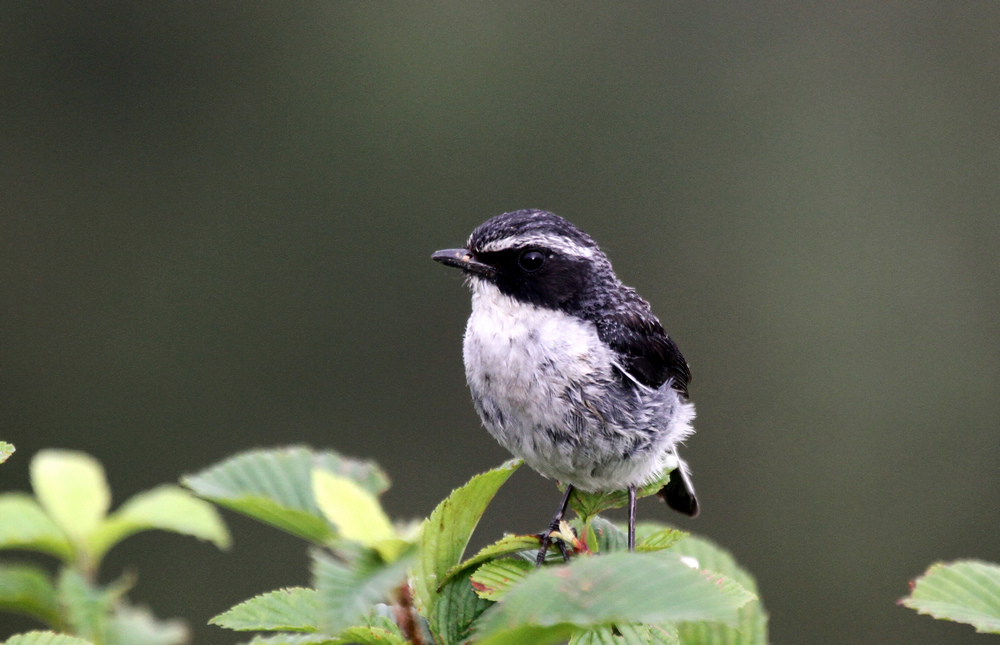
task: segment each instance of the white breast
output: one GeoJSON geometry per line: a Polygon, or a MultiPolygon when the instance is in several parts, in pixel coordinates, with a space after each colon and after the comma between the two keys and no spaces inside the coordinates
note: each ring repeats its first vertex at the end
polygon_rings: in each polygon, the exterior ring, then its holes
{"type": "Polygon", "coordinates": [[[572,446],[555,444],[546,430],[567,431],[572,411],[565,394],[574,384],[589,383],[608,378],[613,358],[610,351],[600,340],[593,324],[561,312],[521,302],[503,294],[492,284],[479,280],[473,280],[472,314],[469,319],[464,340],[464,359],[468,383],[478,410],[488,431],[507,449],[544,475],[565,479],[567,469],[575,470],[572,446]]]}
{"type": "Polygon", "coordinates": [[[561,312],[521,302],[503,294],[492,284],[477,279],[473,284],[472,313],[468,322],[464,343],[464,358],[468,382],[476,394],[487,394],[523,423],[551,425],[560,423],[565,412],[560,396],[567,385],[607,378],[613,357],[610,351],[600,340],[594,324],[561,312]]]}

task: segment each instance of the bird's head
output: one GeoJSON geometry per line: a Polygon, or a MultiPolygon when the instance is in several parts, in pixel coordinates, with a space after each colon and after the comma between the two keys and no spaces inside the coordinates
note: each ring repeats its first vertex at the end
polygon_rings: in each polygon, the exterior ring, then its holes
{"type": "Polygon", "coordinates": [[[433,259],[462,270],[473,285],[482,282],[494,285],[501,293],[521,301],[553,309],[571,310],[581,305],[583,300],[593,300],[602,288],[614,289],[618,284],[609,262],[592,238],[566,220],[550,212],[538,210],[520,210],[497,216],[480,225],[470,236],[465,248],[440,250],[432,255],[433,259]]]}

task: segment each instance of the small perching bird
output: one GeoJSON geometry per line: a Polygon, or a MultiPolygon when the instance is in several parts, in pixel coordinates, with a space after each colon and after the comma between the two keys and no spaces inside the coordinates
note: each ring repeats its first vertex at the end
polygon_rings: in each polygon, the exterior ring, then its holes
{"type": "Polygon", "coordinates": [[[519,210],[494,217],[475,229],[464,248],[437,251],[431,258],[462,270],[472,291],[472,309],[464,339],[464,364],[473,402],[487,430],[504,447],[545,477],[557,479],[567,486],[559,509],[543,538],[537,562],[541,563],[575,488],[588,492],[628,490],[629,497],[628,549],[634,550],[636,489],[659,479],[670,464],[678,464],[660,494],[673,509],[694,517],[699,511],[686,463],[677,456],[676,446],[693,432],[694,405],[688,401],[689,368],[678,348],[665,332],[646,301],[618,280],[607,257],[587,234],[559,216],[540,210],[519,210]]]}

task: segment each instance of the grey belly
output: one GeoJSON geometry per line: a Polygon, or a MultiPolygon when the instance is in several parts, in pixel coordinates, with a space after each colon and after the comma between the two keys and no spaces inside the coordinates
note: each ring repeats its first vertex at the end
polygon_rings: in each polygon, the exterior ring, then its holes
{"type": "Polygon", "coordinates": [[[470,382],[474,403],[485,427],[500,444],[541,474],[589,491],[621,489],[634,484],[641,485],[660,475],[665,455],[674,446],[669,439],[670,416],[674,407],[660,392],[650,392],[643,398],[625,386],[612,382],[584,384],[567,383],[556,386],[549,382],[517,390],[500,390],[490,387],[488,382],[470,382]]]}

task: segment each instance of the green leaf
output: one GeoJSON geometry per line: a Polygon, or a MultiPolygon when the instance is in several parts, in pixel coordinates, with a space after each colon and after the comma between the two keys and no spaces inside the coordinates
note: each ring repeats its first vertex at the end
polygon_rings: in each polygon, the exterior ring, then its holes
{"type": "Polygon", "coordinates": [[[459,563],[471,536],[483,513],[497,491],[521,464],[520,460],[511,460],[499,467],[476,476],[463,486],[455,490],[438,505],[424,524],[421,534],[419,560],[413,574],[414,595],[417,607],[428,619],[432,634],[447,645],[451,645],[456,634],[464,631],[467,626],[455,622],[458,612],[463,620],[482,610],[481,601],[472,591],[471,586],[466,580],[458,580],[460,587],[438,591],[439,587],[446,579],[449,570],[459,563]],[[459,603],[455,608],[450,605],[452,601],[459,603]]]}
{"type": "Polygon", "coordinates": [[[437,506],[425,522],[421,535],[420,561],[415,574],[415,598],[419,607],[432,607],[439,584],[444,582],[450,569],[459,563],[470,538],[483,513],[497,491],[521,464],[520,460],[511,460],[497,468],[475,476],[463,486],[455,490],[437,506]]]}
{"type": "Polygon", "coordinates": [[[305,588],[287,588],[266,593],[252,598],[209,620],[209,624],[214,624],[228,629],[240,631],[282,631],[315,632],[319,631],[320,617],[320,604],[317,590],[305,588]]]}
{"type": "Polygon", "coordinates": [[[104,518],[110,505],[111,495],[102,467],[96,459],[82,452],[49,449],[38,452],[32,460],[30,467],[31,480],[36,497],[57,525],[76,543],[82,544],[104,518]]]}
{"type": "Polygon", "coordinates": [[[341,640],[324,634],[275,634],[273,635],[258,635],[243,645],[340,645],[341,640]]]}
{"type": "Polygon", "coordinates": [[[279,449],[251,451],[238,455],[194,475],[184,477],[181,482],[200,496],[311,541],[322,544],[335,537],[335,532],[320,510],[313,496],[311,479],[314,467],[351,478],[375,496],[388,489],[388,478],[372,463],[346,458],[332,452],[315,452],[302,446],[279,449]]]}
{"type": "Polygon", "coordinates": [[[0,441],[0,463],[4,463],[15,451],[14,445],[4,441],[0,441]]]}
{"type": "Polygon", "coordinates": [[[230,536],[217,510],[211,505],[176,486],[165,485],[138,494],[126,502],[92,533],[88,541],[89,551],[97,561],[113,546],[127,537],[141,531],[155,529],[170,531],[213,542],[218,548],[227,549],[230,544],[230,536]]]}
{"type": "Polygon", "coordinates": [[[528,625],[551,626],[567,623],[583,627],[631,623],[656,623],[698,620],[722,621],[732,624],[737,622],[737,609],[752,596],[737,586],[719,585],[684,564],[669,552],[645,553],[618,552],[596,557],[580,557],[566,565],[540,569],[514,587],[479,620],[478,632],[484,643],[494,643],[493,636],[528,625]]]}
{"type": "MultiPolygon", "coordinates": [[[[585,522],[597,515],[607,510],[626,506],[628,502],[628,491],[617,491],[588,493],[575,487],[569,501],[569,507],[575,511],[585,522]]],[[[668,470],[657,480],[637,490],[637,498],[642,498],[655,494],[669,482],[670,470],[668,470]]]]}
{"type": "Polygon", "coordinates": [[[317,544],[324,544],[336,537],[336,533],[324,518],[310,512],[288,508],[273,500],[261,497],[245,496],[234,499],[220,499],[196,492],[200,496],[220,505],[317,544]]]}
{"type": "Polygon", "coordinates": [[[1000,565],[976,560],[963,560],[950,563],[935,563],[919,578],[913,583],[911,594],[899,601],[905,606],[935,618],[970,624],[980,633],[1000,633],[1000,565]]]}
{"type": "Polygon", "coordinates": [[[390,619],[377,616],[368,618],[368,624],[351,626],[335,637],[325,634],[290,634],[258,635],[245,645],[403,645],[407,645],[408,641],[404,638],[396,625],[390,619]]]}
{"type": "Polygon", "coordinates": [[[626,551],[628,547],[627,534],[611,522],[600,516],[594,516],[590,522],[590,528],[593,534],[588,536],[587,545],[594,553],[606,553],[618,551],[626,551]]]}
{"type": "Polygon", "coordinates": [[[119,602],[116,607],[108,627],[111,637],[105,641],[117,645],[181,645],[189,641],[189,634],[185,622],[178,619],[158,620],[149,610],[119,602]]]}
{"type": "Polygon", "coordinates": [[[569,641],[569,645],[679,645],[678,637],[676,628],[669,624],[652,626],[632,624],[611,626],[600,626],[576,633],[569,641]]]}
{"type": "Polygon", "coordinates": [[[68,635],[55,633],[50,631],[32,631],[26,633],[15,635],[5,641],[3,645],[93,645],[90,641],[68,635]]]}
{"type": "MultiPolygon", "coordinates": [[[[743,605],[738,612],[738,623],[733,627],[718,623],[696,622],[681,623],[678,627],[682,643],[689,645],[768,645],[767,622],[768,618],[760,600],[755,599],[743,605]]],[[[700,570],[735,582],[748,592],[757,595],[757,588],[754,579],[736,563],[732,555],[706,538],[689,536],[670,548],[670,553],[696,560],[700,570]]],[[[663,525],[652,523],[644,523],[637,533],[650,538],[663,529],[663,525]]]]}
{"type": "Polygon", "coordinates": [[[107,633],[107,624],[115,598],[89,584],[80,573],[73,569],[64,568],[60,574],[57,586],[57,595],[61,606],[65,608],[66,619],[73,632],[96,642],[105,642],[107,633]]]}
{"type": "Polygon", "coordinates": [[[451,580],[443,586],[436,596],[436,601],[429,615],[423,614],[428,620],[428,626],[435,638],[435,642],[445,645],[454,645],[463,644],[469,641],[472,625],[493,602],[479,597],[475,592],[468,578],[461,576],[451,580]]]}
{"type": "Polygon", "coordinates": [[[52,520],[32,497],[23,493],[0,494],[0,549],[23,549],[37,551],[53,555],[65,561],[72,561],[74,554],[73,548],[66,535],[52,520]]]}
{"type": "MultiPolygon", "coordinates": [[[[547,645],[566,642],[574,634],[579,632],[579,628],[571,624],[564,623],[549,626],[525,625],[499,632],[491,636],[488,641],[489,645],[523,645],[527,644],[536,645],[547,645]]],[[[488,642],[476,640],[477,645],[488,642]]]]}
{"type": "Polygon", "coordinates": [[[340,638],[334,641],[339,644],[368,645],[407,645],[407,641],[398,635],[388,630],[377,627],[363,626],[358,626],[349,628],[340,634],[340,638]]]}
{"type": "Polygon", "coordinates": [[[56,587],[58,601],[63,610],[66,623],[73,633],[98,643],[113,643],[117,637],[113,628],[113,616],[116,604],[120,602],[125,593],[132,585],[133,579],[126,576],[104,587],[99,587],[92,584],[76,569],[64,568],[60,572],[56,587]]]}
{"type": "Polygon", "coordinates": [[[372,611],[374,605],[386,599],[405,583],[407,571],[416,559],[416,547],[411,547],[399,559],[387,564],[374,550],[366,550],[351,562],[344,562],[318,550],[313,553],[313,573],[320,606],[321,632],[332,634],[338,634],[345,629],[356,624],[372,611]]]}
{"type": "MultiPolygon", "coordinates": [[[[367,617],[361,626],[376,628],[383,631],[386,631],[404,640],[406,640],[401,629],[396,622],[396,609],[399,609],[398,605],[393,607],[384,603],[380,603],[375,606],[373,612],[367,617]]],[[[416,620],[419,620],[414,611],[409,615],[416,620]]]]}
{"type": "MultiPolygon", "coordinates": [[[[679,645],[681,643],[677,626],[669,623],[662,623],[657,625],[651,625],[647,626],[649,633],[648,645],[679,645]]],[[[720,641],[720,643],[726,643],[726,645],[738,645],[738,641],[720,641]]],[[[703,645],[712,645],[712,641],[706,641],[703,645]]]]}
{"type": "Polygon", "coordinates": [[[375,496],[349,478],[318,469],[313,471],[312,482],[313,493],[319,507],[328,520],[334,524],[342,537],[378,551],[386,560],[393,561],[408,544],[400,538],[375,496]]]}
{"type": "Polygon", "coordinates": [[[55,588],[46,571],[34,565],[24,564],[0,564],[0,610],[11,611],[33,617],[52,627],[61,627],[61,622],[55,588]]]}
{"type": "Polygon", "coordinates": [[[479,567],[470,579],[473,588],[479,597],[492,601],[497,601],[508,591],[511,586],[518,583],[536,567],[533,563],[522,559],[505,558],[486,563],[479,567]]]}
{"type": "Polygon", "coordinates": [[[456,565],[447,571],[444,577],[445,582],[462,572],[470,568],[496,558],[524,551],[537,551],[540,547],[540,539],[538,535],[523,535],[507,534],[496,542],[483,548],[472,557],[456,565]]]}
{"type": "Polygon", "coordinates": [[[663,527],[652,531],[644,536],[640,539],[637,537],[639,532],[637,527],[637,535],[636,550],[640,552],[649,552],[667,549],[671,547],[687,537],[689,533],[670,527],[663,527]]]}

